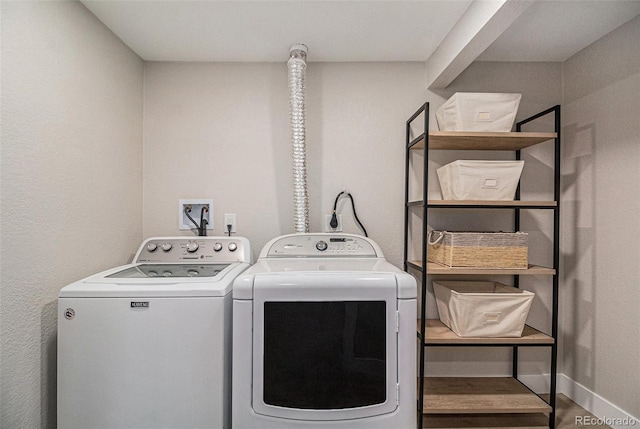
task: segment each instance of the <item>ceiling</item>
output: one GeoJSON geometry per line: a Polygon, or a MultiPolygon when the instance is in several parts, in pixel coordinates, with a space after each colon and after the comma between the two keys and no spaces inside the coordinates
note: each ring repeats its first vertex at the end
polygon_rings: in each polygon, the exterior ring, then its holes
{"type": "Polygon", "coordinates": [[[604,0],[552,1],[535,2],[477,59],[487,61],[540,61],[561,62],[566,60],[576,53],[634,17],[640,14],[640,1],[629,0],[621,1],[604,0]]]}
{"type": "Polygon", "coordinates": [[[126,1],[83,1],[90,10],[143,59],[157,61],[237,61],[278,62],[287,60],[290,46],[296,43],[305,43],[309,49],[308,61],[423,61],[438,45],[472,1],[308,1],[126,1]]]}
{"type": "MultiPolygon", "coordinates": [[[[409,1],[349,0],[229,1],[87,0],[81,2],[144,60],[158,61],[278,62],[287,60],[289,47],[297,42],[309,46],[308,62],[383,61],[426,61],[471,4],[473,0],[417,0],[409,1]]],[[[640,0],[577,0],[537,0],[477,59],[491,61],[562,61],[640,13],[640,0]]]]}

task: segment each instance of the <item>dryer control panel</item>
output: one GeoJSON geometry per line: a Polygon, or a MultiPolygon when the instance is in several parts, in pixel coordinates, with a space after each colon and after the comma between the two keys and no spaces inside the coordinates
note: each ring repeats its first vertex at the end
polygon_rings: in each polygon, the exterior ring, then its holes
{"type": "Polygon", "coordinates": [[[376,244],[370,240],[361,236],[349,234],[292,234],[275,239],[265,247],[260,257],[363,257],[383,257],[382,253],[376,244]]]}
{"type": "Polygon", "coordinates": [[[150,238],[144,241],[134,258],[133,263],[217,263],[250,262],[250,249],[248,240],[243,237],[160,237],[150,238]]]}

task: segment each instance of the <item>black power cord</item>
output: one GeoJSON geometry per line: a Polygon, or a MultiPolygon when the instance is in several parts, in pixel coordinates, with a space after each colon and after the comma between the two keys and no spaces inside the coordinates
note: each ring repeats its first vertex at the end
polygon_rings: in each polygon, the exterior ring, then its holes
{"type": "Polygon", "coordinates": [[[334,229],[338,227],[338,222],[336,212],[338,202],[341,196],[346,196],[350,199],[352,207],[353,214],[356,222],[363,232],[365,237],[368,237],[367,231],[359,219],[356,212],[354,199],[351,194],[345,191],[341,191],[336,197],[334,203],[331,220],[330,221],[330,226],[334,229]]]}
{"type": "Polygon", "coordinates": [[[206,231],[206,227],[208,222],[204,216],[208,211],[208,206],[203,206],[201,210],[200,219],[200,225],[192,218],[190,214],[192,207],[188,205],[184,207],[184,213],[188,218],[195,226],[198,231],[198,236],[205,236],[207,235],[206,231]]]}

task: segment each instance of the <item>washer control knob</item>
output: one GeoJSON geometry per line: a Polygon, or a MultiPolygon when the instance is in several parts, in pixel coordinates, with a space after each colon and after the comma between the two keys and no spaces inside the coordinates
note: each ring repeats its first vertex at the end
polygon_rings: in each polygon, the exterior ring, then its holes
{"type": "Polygon", "coordinates": [[[196,251],[199,247],[198,243],[194,242],[189,242],[186,247],[186,250],[191,253],[196,251]]]}
{"type": "Polygon", "coordinates": [[[230,242],[228,246],[229,251],[233,252],[237,250],[237,244],[233,242],[230,242]]]}
{"type": "Polygon", "coordinates": [[[172,244],[170,243],[163,243],[161,247],[163,251],[167,252],[171,250],[172,248],[172,244]]]}
{"type": "Polygon", "coordinates": [[[326,242],[321,240],[322,241],[317,242],[316,245],[316,249],[320,251],[325,251],[328,247],[327,243],[326,242]]]}
{"type": "Polygon", "coordinates": [[[214,251],[218,252],[222,250],[223,247],[221,243],[217,242],[213,245],[214,251]]]}
{"type": "Polygon", "coordinates": [[[156,248],[158,247],[156,243],[149,243],[146,248],[148,252],[153,252],[158,249],[156,248]]]}

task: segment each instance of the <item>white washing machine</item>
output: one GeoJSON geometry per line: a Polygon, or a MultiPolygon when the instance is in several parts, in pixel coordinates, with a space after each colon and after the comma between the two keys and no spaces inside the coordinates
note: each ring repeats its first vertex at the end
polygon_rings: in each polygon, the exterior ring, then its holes
{"type": "Polygon", "coordinates": [[[349,234],[295,234],[275,238],[264,247],[257,262],[235,280],[233,295],[233,368],[232,423],[234,428],[322,428],[412,429],[416,427],[416,280],[386,261],[379,247],[371,239],[349,234]]]}
{"type": "Polygon", "coordinates": [[[235,278],[250,266],[250,243],[241,237],[150,238],[141,245],[131,264],[108,270],[64,287],[58,296],[58,356],[57,409],[58,427],[62,429],[108,428],[113,429],[206,428],[230,428],[231,339],[232,285],[235,278]]]}

